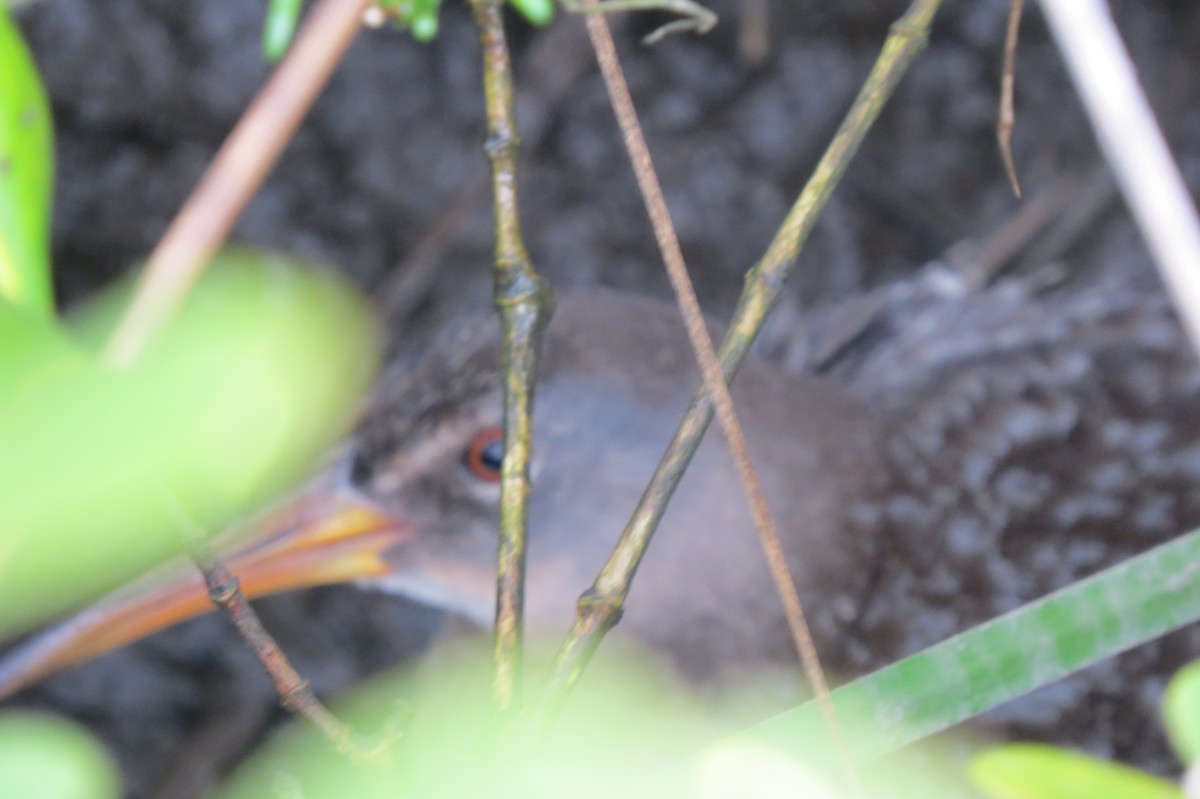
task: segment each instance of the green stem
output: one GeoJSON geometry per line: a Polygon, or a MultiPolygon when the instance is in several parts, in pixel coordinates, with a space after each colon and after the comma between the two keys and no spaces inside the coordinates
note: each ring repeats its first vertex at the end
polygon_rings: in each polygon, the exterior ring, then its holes
{"type": "Polygon", "coordinates": [[[494,648],[493,696],[498,710],[504,714],[515,707],[521,672],[527,520],[534,383],[541,334],[553,308],[548,288],[532,266],[521,237],[516,176],[516,156],[519,144],[515,121],[511,60],[504,33],[501,0],[471,0],[483,53],[484,85],[488,132],[485,148],[491,162],[496,236],[495,277],[495,302],[501,318],[504,347],[504,459],[502,465],[494,648]]]}
{"type": "MultiPolygon", "coordinates": [[[[747,274],[745,288],[735,316],[719,353],[725,380],[731,380],[761,327],[819,214],[886,100],[926,41],[928,29],[942,0],[915,0],[906,13],[894,25],[871,72],[834,137],[760,262],[747,274]]],[[[599,579],[580,599],[575,622],[559,652],[542,700],[543,712],[552,716],[581,676],[603,636],[619,621],[625,595],[670,499],[712,419],[715,408],[708,392],[702,386],[697,392],[599,579]]]]}

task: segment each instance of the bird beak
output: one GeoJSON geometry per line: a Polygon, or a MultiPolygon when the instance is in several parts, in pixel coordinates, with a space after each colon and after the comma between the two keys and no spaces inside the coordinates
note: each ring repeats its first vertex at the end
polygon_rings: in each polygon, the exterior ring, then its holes
{"type": "MultiPolygon", "coordinates": [[[[290,589],[383,576],[388,573],[387,551],[412,539],[412,525],[387,516],[367,500],[343,490],[315,483],[290,501],[250,523],[239,532],[216,543],[217,556],[238,580],[243,594],[250,599],[290,589]]],[[[128,586],[43,633],[37,635],[0,660],[0,699],[61,670],[118,648],[164,628],[214,609],[199,569],[189,562],[177,562],[128,586]]]]}

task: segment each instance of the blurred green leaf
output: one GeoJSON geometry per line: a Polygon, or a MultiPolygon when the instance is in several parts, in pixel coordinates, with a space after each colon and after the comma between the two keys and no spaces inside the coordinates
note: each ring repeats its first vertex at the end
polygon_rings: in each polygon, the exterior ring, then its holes
{"type": "MultiPolygon", "coordinates": [[[[1200,618],[1200,580],[1195,579],[1200,557],[1200,531],[1194,531],[839,688],[831,692],[840,716],[860,726],[849,744],[855,757],[866,762],[939,732],[1082,669],[1200,618]]],[[[837,762],[819,708],[811,702],[772,718],[742,734],[795,751],[811,752],[819,761],[837,762]]]]}
{"type": "MultiPolygon", "coordinates": [[[[419,41],[429,41],[436,37],[439,27],[439,15],[442,0],[377,0],[374,7],[382,11],[383,15],[394,20],[396,25],[402,28],[408,28],[413,38],[419,41]]],[[[510,0],[512,6],[531,23],[539,26],[547,24],[553,17],[554,9],[553,0],[510,0]]]]}
{"type": "Polygon", "coordinates": [[[413,38],[419,41],[427,42],[435,38],[439,28],[438,15],[440,8],[440,0],[414,0],[414,10],[408,22],[413,38]]]}
{"type": "Polygon", "coordinates": [[[15,306],[0,299],[0,408],[4,407],[7,398],[18,392],[33,391],[41,380],[48,379],[56,373],[80,368],[90,360],[78,343],[70,338],[68,333],[43,315],[35,313],[30,308],[15,306]]]}
{"type": "Polygon", "coordinates": [[[547,25],[553,18],[554,14],[554,0],[510,0],[513,7],[532,24],[539,26],[547,25]]]}
{"type": "MultiPolygon", "coordinates": [[[[682,694],[663,670],[627,651],[608,651],[588,674],[550,734],[541,736],[513,721],[498,738],[489,696],[490,654],[483,645],[478,652],[438,653],[438,663],[407,675],[390,675],[360,688],[333,708],[335,713],[369,741],[378,741],[384,729],[392,729],[391,747],[380,757],[347,757],[334,751],[308,724],[294,724],[250,760],[217,796],[223,799],[259,799],[279,793],[314,799],[442,799],[446,797],[487,797],[491,799],[657,799],[686,796],[695,799],[792,799],[801,795],[821,799],[818,782],[793,761],[756,746],[733,746],[712,753],[704,762],[692,763],[681,758],[712,732],[712,721],[682,694]],[[723,789],[741,786],[735,794],[723,789]]],[[[535,641],[531,662],[549,658],[552,648],[538,649],[535,641]]]]}
{"type": "Polygon", "coordinates": [[[119,794],[119,783],[115,767],[101,745],[82,729],[61,719],[24,713],[9,712],[0,715],[0,782],[5,796],[44,799],[115,799],[119,794]]]}
{"type": "Polygon", "coordinates": [[[409,28],[413,37],[419,41],[428,41],[435,37],[438,29],[438,16],[440,12],[441,0],[378,0],[376,5],[395,21],[396,25],[403,28],[409,28]]]}
{"type": "Polygon", "coordinates": [[[1046,745],[1030,744],[1013,744],[992,749],[976,757],[971,763],[970,772],[973,782],[983,791],[997,799],[1184,799],[1181,789],[1172,783],[1129,767],[1046,745]]]}
{"type": "MultiPolygon", "coordinates": [[[[339,754],[307,723],[295,723],[249,760],[217,796],[221,799],[255,799],[275,795],[322,799],[443,799],[447,797],[487,797],[491,799],[665,799],[834,799],[841,794],[840,775],[830,779],[799,759],[803,752],[783,752],[755,741],[724,741],[691,756],[728,722],[679,685],[678,675],[663,669],[658,659],[625,646],[608,647],[594,663],[549,731],[526,728],[518,718],[501,727],[492,715],[489,691],[491,660],[486,641],[479,641],[477,651],[438,651],[413,673],[388,675],[357,689],[333,708],[338,718],[352,726],[373,756],[339,754]]],[[[880,763],[879,770],[862,773],[866,796],[893,799],[939,799],[964,795],[960,768],[952,782],[939,750],[929,760],[880,763]]],[[[551,662],[554,642],[533,640],[528,659],[531,668],[551,662]]]]}
{"type": "Polygon", "coordinates": [[[269,62],[275,63],[285,54],[292,40],[300,16],[302,0],[269,0],[268,10],[264,21],[263,42],[263,54],[269,62]]]}
{"type": "Polygon", "coordinates": [[[128,283],[91,304],[71,321],[83,344],[82,352],[46,323],[0,307],[0,352],[6,353],[0,371],[0,504],[5,510],[0,536],[0,636],[25,629],[116,586],[180,549],[178,506],[205,529],[215,532],[283,489],[311,468],[313,459],[343,432],[375,365],[377,348],[371,316],[358,295],[334,275],[282,258],[242,250],[220,255],[191,294],[180,313],[132,371],[112,372],[87,354],[99,350],[128,299],[128,283]]]}
{"type": "Polygon", "coordinates": [[[1187,765],[1192,766],[1200,759],[1200,660],[1180,670],[1171,680],[1164,695],[1162,707],[1165,727],[1173,747],[1187,765]]]}
{"type": "Polygon", "coordinates": [[[12,303],[49,316],[53,309],[52,289],[49,259],[49,218],[53,179],[52,125],[49,104],[36,67],[19,31],[5,5],[0,5],[0,296],[12,303]]]}

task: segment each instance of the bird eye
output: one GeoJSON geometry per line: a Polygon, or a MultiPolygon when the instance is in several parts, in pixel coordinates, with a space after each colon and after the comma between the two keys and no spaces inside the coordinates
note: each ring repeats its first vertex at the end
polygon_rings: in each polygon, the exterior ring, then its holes
{"type": "Polygon", "coordinates": [[[478,432],[470,443],[463,457],[464,464],[473,475],[482,480],[493,483],[499,482],[504,453],[503,432],[500,427],[491,427],[478,432]]]}

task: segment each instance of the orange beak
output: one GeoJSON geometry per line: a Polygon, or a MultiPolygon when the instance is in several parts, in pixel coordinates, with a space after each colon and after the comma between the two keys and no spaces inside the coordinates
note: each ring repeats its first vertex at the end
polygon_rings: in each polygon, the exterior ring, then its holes
{"type": "MultiPolygon", "coordinates": [[[[315,484],[299,496],[253,522],[229,545],[218,544],[218,556],[238,579],[244,596],[255,598],[291,589],[382,576],[391,571],[387,559],[388,551],[413,538],[411,526],[388,517],[365,500],[315,484]]],[[[8,696],[58,671],[131,643],[152,633],[214,609],[199,570],[190,563],[177,563],[132,584],[45,632],[35,636],[0,660],[0,698],[8,696]]]]}

